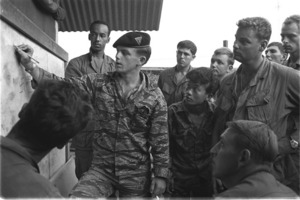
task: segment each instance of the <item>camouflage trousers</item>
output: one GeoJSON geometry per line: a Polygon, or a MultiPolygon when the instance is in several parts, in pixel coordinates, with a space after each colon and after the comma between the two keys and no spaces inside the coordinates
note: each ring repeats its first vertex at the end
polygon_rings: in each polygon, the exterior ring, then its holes
{"type": "Polygon", "coordinates": [[[151,176],[150,172],[147,174],[143,173],[143,174],[123,176],[116,176],[103,170],[95,169],[92,167],[83,175],[79,181],[75,186],[71,192],[70,196],[77,198],[95,198],[108,197],[115,196],[117,191],[119,197],[125,197],[129,198],[134,197],[151,197],[150,192],[151,176]]]}

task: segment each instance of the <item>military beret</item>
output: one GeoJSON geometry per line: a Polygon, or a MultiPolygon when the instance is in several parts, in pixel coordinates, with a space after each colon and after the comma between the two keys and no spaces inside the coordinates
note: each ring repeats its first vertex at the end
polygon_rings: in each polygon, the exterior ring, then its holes
{"type": "Polygon", "coordinates": [[[119,46],[129,47],[136,48],[145,47],[149,46],[151,38],[150,39],[150,35],[144,32],[128,32],[119,38],[113,45],[114,49],[115,48],[119,46]]]}

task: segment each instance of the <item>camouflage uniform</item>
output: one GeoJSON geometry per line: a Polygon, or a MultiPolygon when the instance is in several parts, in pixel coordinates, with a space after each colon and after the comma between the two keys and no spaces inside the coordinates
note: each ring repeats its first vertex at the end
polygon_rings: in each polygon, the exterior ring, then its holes
{"type": "MultiPolygon", "coordinates": [[[[103,60],[101,66],[97,65],[96,59],[93,57],[91,52],[80,56],[73,59],[69,62],[65,72],[65,77],[67,78],[76,77],[80,77],[87,74],[94,73],[98,73],[103,74],[109,72],[115,71],[115,61],[108,56],[104,55],[103,60]]],[[[84,130],[75,136],[72,140],[72,145],[75,149],[75,172],[78,179],[82,176],[82,174],[88,170],[91,165],[93,153],[92,152],[92,139],[94,131],[94,125],[91,121],[84,130]]]]}
{"type": "Polygon", "coordinates": [[[212,146],[212,139],[211,135],[213,127],[213,105],[209,102],[205,101],[204,103],[205,107],[201,107],[201,119],[196,125],[190,118],[190,112],[183,101],[175,103],[170,106],[168,110],[168,123],[170,138],[170,154],[172,166],[173,182],[172,197],[212,197],[211,167],[210,150],[212,146]]]}
{"type": "MultiPolygon", "coordinates": [[[[78,78],[64,79],[77,85],[92,96],[92,100],[95,111],[95,131],[93,139],[93,158],[92,165],[89,171],[85,173],[73,190],[72,195],[78,197],[85,197],[96,198],[109,196],[114,192],[114,188],[117,187],[120,197],[125,196],[144,196],[149,194],[151,169],[150,150],[153,157],[153,173],[155,177],[168,178],[169,156],[169,140],[167,126],[167,106],[159,87],[153,87],[145,74],[141,72],[142,82],[138,87],[130,93],[126,99],[121,98],[121,87],[116,80],[117,72],[105,74],[91,74],[78,78]]],[[[39,73],[38,82],[44,79],[62,79],[39,68],[39,73]]]]}
{"type": "MultiPolygon", "coordinates": [[[[187,86],[187,81],[185,76],[180,82],[177,82],[176,77],[177,66],[176,66],[169,69],[167,69],[161,72],[159,76],[158,82],[158,86],[161,90],[162,91],[165,98],[168,106],[172,104],[183,100],[184,94],[185,91],[187,86]]],[[[190,65],[187,73],[194,69],[190,65]]]]}

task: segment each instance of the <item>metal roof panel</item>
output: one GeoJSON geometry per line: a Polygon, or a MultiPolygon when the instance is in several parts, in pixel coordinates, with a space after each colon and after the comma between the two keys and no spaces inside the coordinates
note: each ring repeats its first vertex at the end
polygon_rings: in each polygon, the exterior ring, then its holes
{"type": "Polygon", "coordinates": [[[61,5],[66,11],[66,18],[63,20],[58,22],[59,27],[59,31],[64,32],[89,31],[89,27],[90,23],[96,20],[102,20],[107,22],[110,26],[111,30],[118,31],[133,31],[137,30],[142,31],[146,31],[159,30],[160,21],[163,3],[163,0],[61,0],[61,5]]]}

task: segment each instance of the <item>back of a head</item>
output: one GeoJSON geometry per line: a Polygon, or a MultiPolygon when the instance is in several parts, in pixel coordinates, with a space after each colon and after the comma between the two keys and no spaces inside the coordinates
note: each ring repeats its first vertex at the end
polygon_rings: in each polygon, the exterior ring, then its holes
{"type": "Polygon", "coordinates": [[[292,15],[288,17],[287,17],[283,23],[283,24],[287,24],[287,25],[292,23],[296,23],[298,27],[298,30],[300,30],[300,15],[292,15]]]}
{"type": "Polygon", "coordinates": [[[41,151],[49,150],[59,145],[63,145],[85,127],[90,119],[91,119],[92,109],[90,102],[89,96],[71,83],[54,80],[45,80],[40,84],[33,94],[29,102],[19,114],[20,120],[18,122],[22,130],[22,135],[17,136],[32,144],[32,148],[41,151]]]}
{"type": "Polygon", "coordinates": [[[184,41],[180,41],[177,46],[177,49],[181,48],[184,49],[182,48],[190,49],[190,50],[193,56],[194,55],[195,55],[197,51],[197,47],[196,46],[192,41],[188,40],[182,40],[184,41]]]}
{"type": "Polygon", "coordinates": [[[267,47],[268,47],[268,48],[273,46],[277,46],[281,53],[282,54],[286,53],[284,51],[284,49],[283,44],[280,42],[273,42],[269,43],[267,47]]]}
{"type": "Polygon", "coordinates": [[[228,128],[234,129],[236,134],[236,147],[240,149],[248,149],[251,153],[251,159],[258,164],[269,164],[273,163],[275,159],[278,154],[278,148],[277,137],[274,133],[269,126],[261,122],[256,121],[242,120],[233,121],[228,123],[228,128]]]}
{"type": "Polygon", "coordinates": [[[198,67],[200,68],[196,68],[191,71],[187,73],[186,77],[189,81],[190,83],[195,84],[202,85],[206,85],[206,92],[212,96],[213,96],[218,89],[219,85],[219,82],[216,76],[214,76],[213,71],[213,70],[207,67],[198,67]]]}
{"type": "Polygon", "coordinates": [[[228,48],[226,47],[222,47],[220,48],[219,48],[214,51],[214,55],[227,55],[228,57],[228,64],[233,65],[234,63],[234,56],[233,52],[228,48]]]}
{"type": "Polygon", "coordinates": [[[271,36],[272,30],[271,25],[267,19],[260,17],[251,17],[249,18],[245,18],[238,21],[237,26],[240,28],[244,28],[249,29],[247,28],[254,30],[256,33],[257,38],[260,40],[265,40],[269,41],[271,36]]]}

